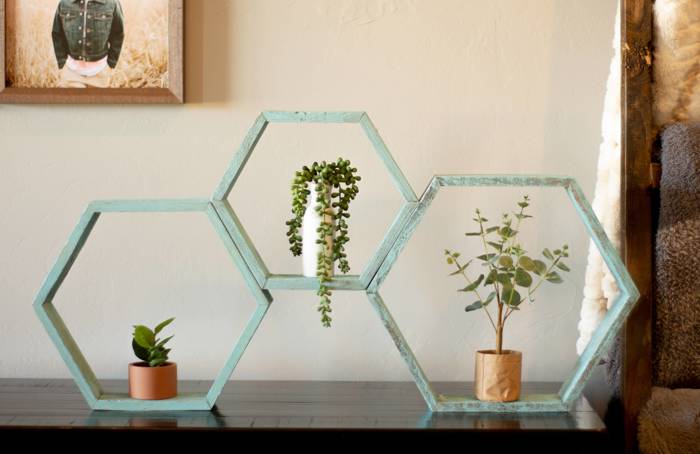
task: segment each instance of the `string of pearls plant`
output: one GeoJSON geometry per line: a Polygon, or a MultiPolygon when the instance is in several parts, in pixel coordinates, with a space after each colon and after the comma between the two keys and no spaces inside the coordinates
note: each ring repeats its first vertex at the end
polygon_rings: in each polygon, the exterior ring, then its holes
{"type": "Polygon", "coordinates": [[[350,161],[340,158],[335,162],[315,162],[310,166],[305,166],[296,173],[291,187],[292,197],[292,212],[294,216],[285,223],[288,227],[287,235],[290,245],[290,250],[295,257],[302,254],[302,236],[298,233],[311,195],[310,184],[314,184],[315,202],[314,209],[322,219],[317,231],[316,243],[320,245],[317,260],[317,274],[320,284],[317,294],[320,298],[318,310],[321,314],[321,321],[324,327],[331,327],[331,292],[326,284],[332,280],[334,263],[337,261],[341,271],[346,274],[350,269],[344,247],[349,241],[348,229],[349,207],[351,201],[355,199],[359,191],[358,183],[362,178],[356,174],[358,169],[352,167],[350,161]]]}

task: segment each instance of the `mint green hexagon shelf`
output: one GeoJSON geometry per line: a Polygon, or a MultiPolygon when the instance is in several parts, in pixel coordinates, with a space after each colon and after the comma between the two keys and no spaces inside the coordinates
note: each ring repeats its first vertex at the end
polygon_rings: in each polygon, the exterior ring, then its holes
{"type": "Polygon", "coordinates": [[[206,410],[211,409],[244,352],[272,302],[269,289],[314,290],[319,286],[318,279],[292,275],[276,275],[270,273],[228,201],[227,197],[269,123],[277,122],[348,123],[360,124],[405,201],[372,258],[360,275],[335,277],[328,287],[336,289],[364,291],[408,366],[421,394],[431,411],[474,412],[524,412],[567,411],[580,395],[594,367],[640,296],[626,269],[576,182],[567,177],[469,175],[435,176],[419,201],[365,112],[264,112],[258,118],[241,145],[211,200],[161,200],[97,201],[90,204],[78,223],[35,299],[35,310],[91,408],[136,411],[159,410],[206,410]],[[508,403],[481,402],[471,397],[450,397],[436,393],[415,357],[379,293],[379,288],[442,186],[546,186],[564,189],[618,284],[620,293],[577,362],[571,374],[557,394],[523,396],[520,401],[508,403]],[[194,212],[206,213],[257,302],[257,307],[224,366],[206,394],[182,394],[173,399],[157,401],[132,400],[126,395],[104,394],[99,382],[54,306],[52,300],[90,234],[101,213],[112,212],[194,212]]]}
{"type": "Polygon", "coordinates": [[[92,409],[99,410],[156,411],[169,410],[210,410],[214,404],[267,311],[272,300],[268,292],[260,289],[246,265],[211,202],[207,200],[116,200],[112,201],[96,201],[89,204],[35,298],[34,309],[70,371],[78,387],[92,409]],[[97,378],[52,302],[55,295],[71,268],[101,214],[108,212],[201,212],[206,214],[247,284],[256,301],[256,308],[229,357],[207,393],[181,393],[175,398],[163,400],[133,400],[126,394],[105,394],[97,378]]]}
{"type": "Polygon", "coordinates": [[[639,293],[621,259],[608,238],[579,186],[572,178],[562,177],[502,175],[452,175],[448,176],[435,176],[419,201],[418,206],[402,230],[367,290],[367,295],[404,359],[423,397],[431,410],[439,412],[555,412],[568,411],[581,394],[584,386],[601,356],[609,346],[639,297],[639,293]],[[472,187],[477,186],[503,187],[510,186],[545,186],[564,189],[617,283],[620,293],[593,335],[588,345],[579,358],[569,377],[563,384],[557,394],[533,395],[522,396],[520,401],[506,403],[484,402],[469,396],[444,396],[435,391],[381,297],[378,290],[394,263],[412,235],[439,191],[444,186],[472,187]]]}
{"type": "Polygon", "coordinates": [[[212,197],[212,202],[219,213],[230,234],[260,286],[265,289],[284,289],[291,290],[304,289],[313,290],[318,288],[319,282],[317,278],[304,277],[299,275],[288,275],[272,274],[268,269],[227,198],[259,141],[270,123],[351,123],[359,124],[390,175],[404,202],[388,231],[360,275],[338,275],[327,286],[332,289],[353,290],[363,291],[368,287],[396,238],[416,206],[417,198],[411,186],[392,157],[386,145],[367,114],[363,112],[303,112],[268,111],[262,113],[251,127],[212,197]]]}

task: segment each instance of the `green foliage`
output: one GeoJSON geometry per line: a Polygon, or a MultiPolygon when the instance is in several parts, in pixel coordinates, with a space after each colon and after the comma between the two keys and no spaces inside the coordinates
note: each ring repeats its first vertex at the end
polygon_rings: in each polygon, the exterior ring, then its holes
{"type": "Polygon", "coordinates": [[[519,242],[518,238],[522,221],[533,217],[525,212],[531,204],[527,195],[518,204],[519,210],[511,214],[503,214],[499,225],[487,226],[488,219],[484,218],[480,210],[475,210],[474,221],[477,225],[477,230],[465,233],[469,237],[478,237],[482,241],[484,253],[475,257],[476,262],[487,269],[486,273],[476,272],[477,278],[472,280],[467,273],[468,267],[475,261],[471,260],[462,265],[459,259],[460,253],[445,250],[446,262],[457,269],[450,276],[462,275],[469,285],[457,291],[474,293],[478,299],[464,308],[468,312],[484,309],[497,335],[497,350],[501,352],[502,334],[504,325],[511,313],[519,309],[520,304],[526,300],[535,301],[533,296],[542,283],[562,284],[563,279],[559,272],[571,271],[563,261],[570,256],[567,244],[553,251],[548,248],[544,248],[539,259],[529,254],[519,242]],[[495,299],[499,312],[495,321],[487,307],[495,299]],[[488,297],[482,298],[479,288],[490,290],[488,297]]]}
{"type": "Polygon", "coordinates": [[[362,179],[356,175],[357,169],[352,167],[349,161],[339,157],[336,162],[315,162],[310,166],[305,166],[296,173],[291,187],[293,217],[285,223],[288,227],[287,235],[290,245],[290,250],[295,257],[302,253],[302,237],[299,233],[311,193],[310,184],[314,184],[315,202],[314,208],[322,220],[318,232],[317,244],[325,245],[328,237],[334,238],[332,250],[328,254],[325,247],[321,247],[317,259],[317,276],[321,284],[316,294],[320,297],[318,310],[321,314],[321,321],[324,327],[331,327],[331,298],[332,293],[326,284],[332,280],[333,265],[337,260],[341,272],[347,273],[350,269],[344,247],[349,241],[348,231],[349,205],[359,192],[358,182],[362,179]]]}
{"type": "Polygon", "coordinates": [[[156,337],[160,332],[174,320],[174,318],[170,318],[157,325],[153,330],[143,325],[134,325],[134,329],[132,343],[132,347],[135,354],[138,358],[147,363],[151,367],[156,367],[164,365],[168,359],[168,355],[171,350],[165,347],[166,343],[174,337],[171,336],[161,340],[156,337]]]}

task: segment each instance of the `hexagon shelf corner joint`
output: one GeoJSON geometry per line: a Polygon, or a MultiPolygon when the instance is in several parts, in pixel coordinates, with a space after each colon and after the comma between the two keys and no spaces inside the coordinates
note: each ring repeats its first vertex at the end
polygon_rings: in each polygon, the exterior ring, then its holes
{"type": "Polygon", "coordinates": [[[609,348],[615,335],[621,327],[639,297],[639,293],[619,255],[610,241],[581,189],[574,179],[567,177],[515,175],[439,175],[434,177],[421,197],[415,210],[394,243],[367,290],[367,295],[406,363],[424,399],[431,410],[439,412],[567,412],[579,397],[595,366],[605,351],[609,348]],[[619,294],[596,330],[584,351],[579,357],[569,377],[562,385],[557,394],[526,395],[516,402],[503,403],[479,401],[472,397],[444,396],[435,391],[379,293],[379,288],[440,190],[445,186],[468,187],[532,187],[539,186],[561,188],[565,190],[579,217],[613,276],[619,288],[619,294]]]}
{"type": "Polygon", "coordinates": [[[227,198],[266,129],[270,123],[340,123],[359,124],[388,172],[404,201],[398,213],[378,247],[360,275],[338,275],[327,285],[331,289],[365,291],[374,278],[394,242],[417,206],[417,197],[410,184],[393,158],[384,141],[369,117],[365,112],[311,112],[289,111],[267,111],[260,114],[244,139],[212,197],[212,203],[215,208],[260,286],[267,290],[278,289],[294,290],[301,289],[313,290],[319,287],[318,279],[305,277],[298,275],[283,275],[271,273],[265,264],[227,198]]]}
{"type": "Polygon", "coordinates": [[[35,311],[72,375],[80,391],[92,409],[98,410],[154,411],[187,410],[208,410],[212,408],[266,313],[272,300],[269,292],[261,289],[250,272],[213,206],[209,200],[188,199],[184,200],[121,200],[97,201],[90,203],[77,224],[53,267],[46,278],[34,302],[35,311]],[[116,212],[201,212],[206,213],[216,232],[223,242],[236,267],[242,274],[256,302],[256,308],[226,361],[207,393],[181,393],[175,398],[163,400],[133,400],[126,394],[110,394],[104,392],[97,378],[52,302],[54,297],[70,270],[101,214],[116,212]]]}

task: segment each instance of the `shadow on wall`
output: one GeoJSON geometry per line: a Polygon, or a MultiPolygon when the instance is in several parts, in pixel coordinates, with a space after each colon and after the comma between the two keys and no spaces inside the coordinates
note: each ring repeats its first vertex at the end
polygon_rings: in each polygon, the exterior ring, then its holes
{"type": "Polygon", "coordinates": [[[185,95],[187,103],[223,103],[230,102],[232,97],[231,89],[230,66],[232,36],[229,20],[231,16],[232,2],[228,0],[185,0],[185,95]]]}

